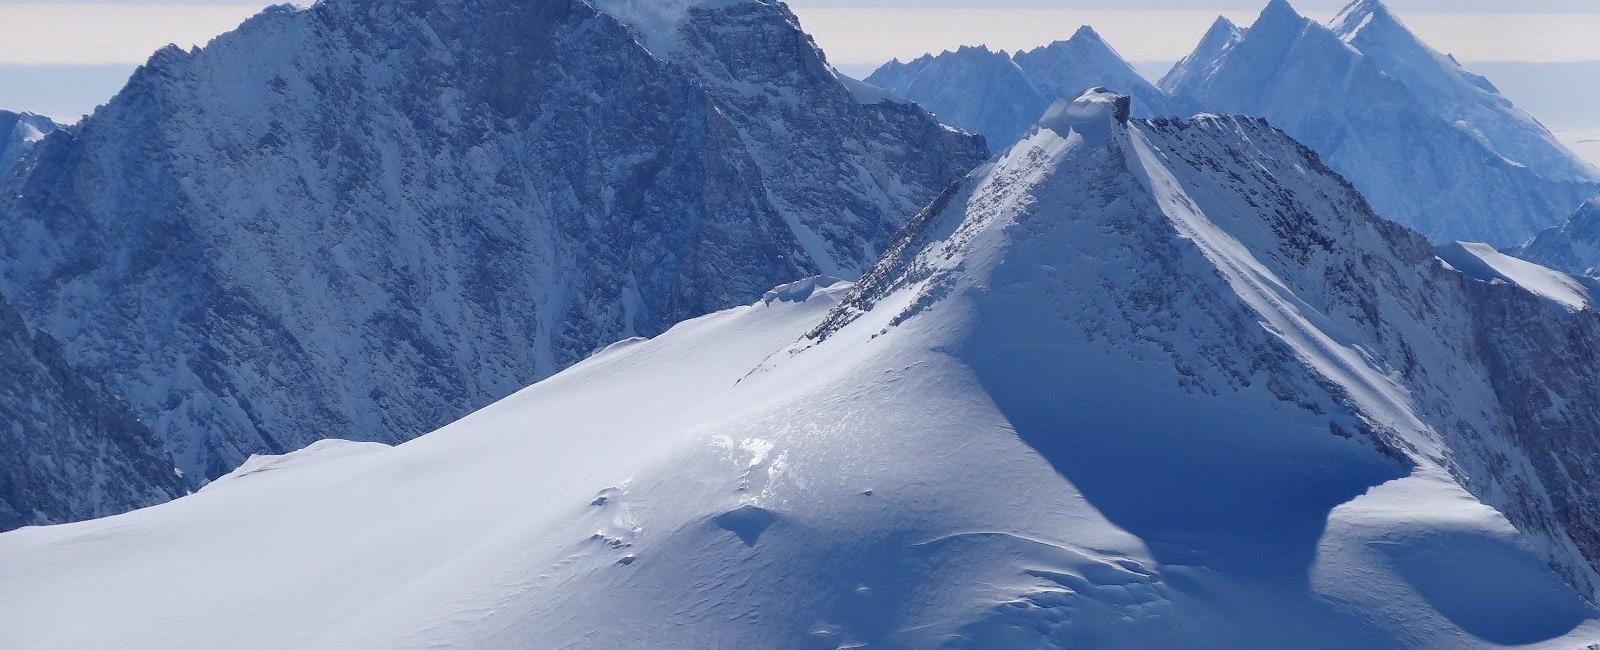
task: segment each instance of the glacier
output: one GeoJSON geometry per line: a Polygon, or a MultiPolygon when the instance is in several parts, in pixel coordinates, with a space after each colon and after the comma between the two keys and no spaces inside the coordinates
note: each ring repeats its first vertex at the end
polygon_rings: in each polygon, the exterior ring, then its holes
{"type": "Polygon", "coordinates": [[[614,647],[1576,648],[1600,642],[1592,481],[1598,441],[1591,426],[1600,403],[1592,364],[1577,363],[1600,339],[1600,317],[1585,297],[1547,292],[1562,276],[1478,246],[1438,250],[1418,233],[1384,220],[1312,151],[1256,117],[1131,118],[1127,97],[1100,91],[1052,109],[1052,117],[919,211],[856,284],[818,278],[776,288],[752,304],[687,320],[648,340],[627,340],[438,431],[394,446],[328,440],[291,455],[255,458],[191,496],[112,518],[0,533],[0,642],[18,647],[174,647],[228,642],[241,648],[614,647]]]}

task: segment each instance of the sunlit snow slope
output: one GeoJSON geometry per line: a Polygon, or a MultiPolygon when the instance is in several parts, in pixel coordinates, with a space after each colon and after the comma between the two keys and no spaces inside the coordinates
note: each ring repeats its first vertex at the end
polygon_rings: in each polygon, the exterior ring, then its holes
{"type": "MultiPolygon", "coordinates": [[[[1470,335],[1509,325],[1487,313],[1504,303],[1546,329],[1517,329],[1556,354],[1559,330],[1592,327],[1594,311],[1451,270],[1418,235],[1382,221],[1312,154],[1260,121],[1242,118],[1129,121],[1126,99],[1102,91],[1053,108],[1041,127],[918,214],[873,270],[854,286],[814,280],[781,287],[756,304],[688,321],[649,341],[626,341],[455,424],[397,447],[328,441],[285,457],[257,458],[192,497],[109,519],[0,534],[0,647],[515,648],[1371,648],[1580,647],[1600,639],[1587,551],[1551,509],[1588,500],[1555,492],[1498,401],[1510,393],[1483,361],[1496,353],[1507,368],[1520,358],[1470,335]]],[[[1551,383],[1569,412],[1600,400],[1551,383]]]]}

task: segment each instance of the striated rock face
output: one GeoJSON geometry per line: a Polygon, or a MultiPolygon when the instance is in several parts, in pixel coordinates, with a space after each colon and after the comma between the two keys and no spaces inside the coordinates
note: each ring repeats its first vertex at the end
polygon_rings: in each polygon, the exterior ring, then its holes
{"type": "Polygon", "coordinates": [[[1142,116],[1179,114],[1187,110],[1137,73],[1125,60],[1090,27],[1084,26],[1068,39],[1012,55],[982,47],[964,47],[936,55],[925,55],[907,63],[891,61],[872,73],[866,81],[927,108],[948,124],[984,135],[991,145],[1002,149],[1025,135],[1054,101],[1075,98],[1091,87],[1102,87],[1131,96],[1136,113],[1142,116]]]}
{"type": "Polygon", "coordinates": [[[1409,226],[1437,241],[1468,240],[1509,247],[1564,218],[1577,204],[1600,191],[1595,170],[1562,147],[1545,128],[1498,93],[1491,84],[1420,42],[1376,0],[1363,0],[1348,7],[1330,27],[1302,17],[1284,0],[1273,0],[1249,29],[1237,34],[1223,23],[1213,28],[1197,49],[1161,81],[1161,89],[1215,112],[1261,115],[1313,149],[1365,194],[1380,214],[1409,226]]]}
{"type": "Polygon", "coordinates": [[[658,333],[671,323],[757,297],[772,285],[816,272],[859,273],[902,219],[987,155],[980,139],[945,128],[914,105],[887,102],[838,78],[781,4],[763,1],[684,3],[673,17],[640,15],[629,2],[602,10],[583,0],[328,0],[308,9],[272,7],[202,49],[158,51],[106,107],[36,149],[0,198],[4,290],[30,322],[60,339],[65,358],[103,376],[148,424],[179,466],[196,479],[219,476],[254,453],[282,453],[328,436],[390,443],[432,430],[621,338],[658,333]]]}
{"type": "Polygon", "coordinates": [[[686,69],[737,127],[762,173],[776,209],[787,218],[803,254],[823,273],[855,278],[868,267],[905,218],[989,155],[981,139],[953,131],[931,119],[926,110],[839,75],[828,66],[818,48],[782,3],[764,2],[707,2],[705,8],[690,8],[677,33],[682,45],[668,50],[668,59],[686,69]]]}
{"type": "MultiPolygon", "coordinates": [[[[1466,286],[1476,334],[1470,343],[1485,367],[1502,417],[1497,427],[1498,439],[1484,444],[1483,456],[1477,460],[1495,480],[1507,511],[1520,528],[1555,537],[1562,547],[1570,543],[1587,563],[1579,566],[1558,566],[1591,600],[1600,599],[1600,585],[1593,576],[1600,570],[1600,496],[1595,489],[1600,482],[1600,376],[1594,361],[1600,357],[1600,315],[1591,306],[1576,312],[1550,308],[1549,303],[1505,283],[1472,282],[1466,286]]],[[[1590,283],[1588,294],[1596,297],[1598,285],[1590,283]]]]}
{"type": "Polygon", "coordinates": [[[13,164],[46,135],[60,127],[47,117],[29,113],[22,113],[0,110],[0,180],[8,175],[13,164]]]}
{"type": "Polygon", "coordinates": [[[1561,224],[1542,231],[1513,250],[1516,256],[1551,268],[1574,274],[1595,275],[1600,265],[1600,197],[1585,202],[1571,217],[1561,224]]]}
{"type": "Polygon", "coordinates": [[[99,517],[159,503],[185,494],[183,482],[147,427],[139,421],[129,407],[100,384],[69,366],[54,339],[30,330],[10,306],[0,300],[0,531],[26,526],[99,517]]]}

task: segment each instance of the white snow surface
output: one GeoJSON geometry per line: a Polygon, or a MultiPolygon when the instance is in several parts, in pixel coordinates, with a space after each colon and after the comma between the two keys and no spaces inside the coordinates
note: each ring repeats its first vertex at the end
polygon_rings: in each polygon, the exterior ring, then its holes
{"type": "Polygon", "coordinates": [[[1587,287],[1570,275],[1504,254],[1484,243],[1457,242],[1440,248],[1440,257],[1459,271],[1481,281],[1505,281],[1573,310],[1580,310],[1592,306],[1587,287]]]}
{"type": "MultiPolygon", "coordinates": [[[[822,279],[783,286],[754,304],[687,321],[651,340],[611,348],[450,426],[392,448],[328,443],[294,459],[260,459],[196,495],[113,518],[0,534],[0,646],[22,648],[120,647],[357,648],[688,648],[1577,648],[1600,640],[1600,616],[1568,584],[1590,575],[1548,534],[1519,531],[1474,493],[1499,497],[1464,435],[1432,426],[1439,405],[1473,427],[1494,398],[1454,348],[1460,321],[1457,277],[1434,261],[1425,242],[1373,217],[1356,194],[1291,141],[1254,119],[1216,118],[1113,124],[1101,143],[1043,127],[933,203],[856,286],[822,279]],[[1382,332],[1348,301],[1368,289],[1321,282],[1336,269],[1376,284],[1382,332]],[[1404,376],[1391,363],[1397,345],[1428,372],[1404,376]]],[[[1497,448],[1508,472],[1521,472],[1516,448],[1497,448]]]]}

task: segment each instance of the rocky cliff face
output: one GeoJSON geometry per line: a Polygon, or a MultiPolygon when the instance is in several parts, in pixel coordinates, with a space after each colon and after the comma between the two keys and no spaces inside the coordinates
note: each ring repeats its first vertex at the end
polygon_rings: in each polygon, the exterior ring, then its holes
{"type": "Polygon", "coordinates": [[[640,15],[631,4],[557,0],[331,0],[307,9],[273,7],[197,51],[158,51],[109,105],[31,153],[27,169],[6,186],[0,216],[6,230],[4,288],[29,321],[60,339],[65,357],[107,377],[191,477],[215,477],[254,453],[289,451],[326,436],[396,442],[437,427],[621,338],[658,333],[671,323],[758,296],[771,285],[820,270],[859,271],[905,216],[986,155],[980,139],[946,129],[914,106],[883,101],[838,79],[782,4],[761,1],[682,4],[673,16],[640,15]]]}
{"type": "Polygon", "coordinates": [[[1540,232],[1528,241],[1513,249],[1513,255],[1555,269],[1579,275],[1595,275],[1600,266],[1600,198],[1588,200],[1563,223],[1540,232]]]}
{"type": "Polygon", "coordinates": [[[47,134],[59,128],[51,119],[39,115],[0,110],[0,180],[7,176],[11,167],[22,155],[47,134]]]}
{"type": "Polygon", "coordinates": [[[0,300],[0,530],[104,516],[166,501],[184,494],[184,483],[149,430],[125,403],[100,384],[71,367],[53,338],[30,330],[10,306],[0,300]]]}

